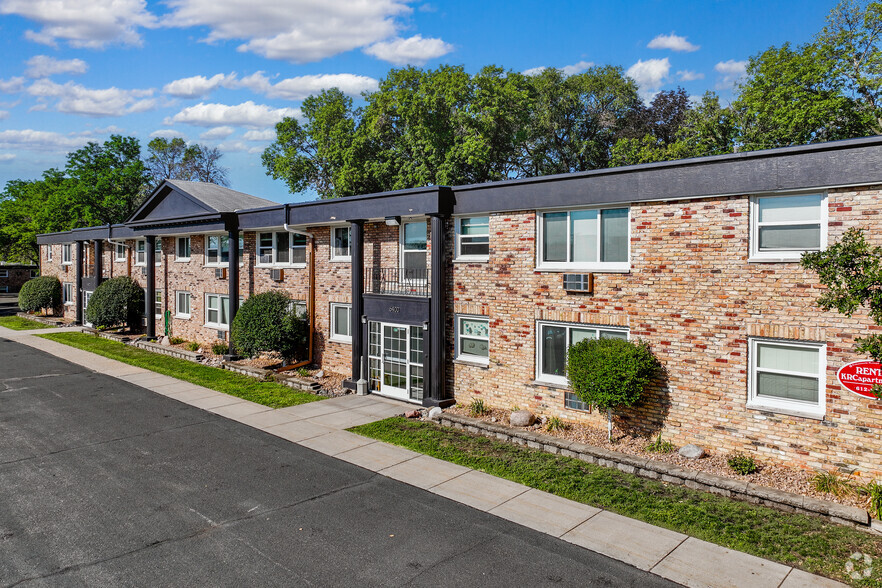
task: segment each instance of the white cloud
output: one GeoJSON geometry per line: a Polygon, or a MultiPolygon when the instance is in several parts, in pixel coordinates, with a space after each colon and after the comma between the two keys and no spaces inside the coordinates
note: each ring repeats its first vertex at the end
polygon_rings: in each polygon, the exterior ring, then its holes
{"type": "Polygon", "coordinates": [[[677,52],[695,52],[701,47],[688,42],[685,36],[678,36],[672,33],[669,35],[659,35],[653,39],[648,43],[647,47],[651,49],[665,49],[677,52]]]}
{"type": "Polygon", "coordinates": [[[24,130],[8,130],[0,131],[0,149],[21,150],[58,151],[81,147],[89,140],[80,134],[66,135],[54,132],[26,129],[24,130]]]}
{"type": "Polygon", "coordinates": [[[363,0],[356,2],[345,0],[266,0],[259,2],[244,2],[240,0],[169,0],[168,4],[173,12],[164,20],[167,26],[184,27],[204,26],[210,29],[203,41],[214,42],[233,40],[244,40],[237,50],[256,53],[264,57],[302,63],[320,60],[350,50],[367,46],[395,35],[398,28],[394,18],[412,12],[405,2],[398,0],[363,0]]]}
{"type": "Polygon", "coordinates": [[[230,126],[240,126],[258,128],[272,127],[284,117],[300,117],[300,108],[287,108],[273,109],[266,105],[256,104],[250,100],[241,104],[233,106],[214,103],[207,104],[203,103],[185,108],[174,116],[164,120],[165,124],[183,123],[197,126],[212,127],[225,125],[230,126]]]}
{"type": "Polygon", "coordinates": [[[9,116],[9,112],[4,110],[0,110],[0,120],[4,120],[8,118],[9,116]]]}
{"type": "Polygon", "coordinates": [[[626,71],[626,75],[635,80],[640,88],[644,93],[651,90],[655,90],[662,86],[666,81],[670,70],[670,63],[668,58],[662,59],[650,59],[645,61],[639,60],[626,71]]]}
{"type": "Polygon", "coordinates": [[[704,79],[705,75],[704,73],[697,72],[689,70],[681,70],[676,72],[679,79],[681,81],[687,82],[692,81],[704,79]]]}
{"type": "Polygon", "coordinates": [[[13,77],[6,80],[0,79],[0,92],[11,94],[19,93],[24,90],[26,81],[24,77],[13,77]]]}
{"type": "Polygon", "coordinates": [[[149,137],[154,138],[162,138],[166,139],[179,138],[185,138],[184,134],[176,130],[172,129],[161,129],[150,133],[149,137]]]}
{"type": "Polygon", "coordinates": [[[385,41],[377,42],[363,49],[364,53],[385,61],[398,65],[413,64],[417,65],[422,64],[429,60],[448,54],[454,50],[454,46],[438,38],[424,38],[418,34],[405,39],[398,37],[385,41]]]}
{"type": "Polygon", "coordinates": [[[253,141],[257,142],[264,141],[274,141],[276,138],[276,133],[274,129],[267,129],[263,130],[251,130],[244,133],[242,138],[247,141],[253,141]]]}
{"type": "Polygon", "coordinates": [[[56,47],[58,39],[66,40],[72,47],[101,48],[110,43],[117,43],[140,46],[141,39],[137,29],[141,27],[155,27],[157,22],[155,16],[146,10],[146,0],[0,0],[0,14],[15,14],[38,23],[43,27],[40,31],[29,30],[24,34],[28,40],[56,47]]]}
{"type": "Polygon", "coordinates": [[[235,133],[235,128],[228,126],[221,126],[210,129],[199,136],[203,140],[215,140],[224,139],[235,133]]]}
{"type": "Polygon", "coordinates": [[[522,73],[527,76],[532,76],[540,74],[547,69],[547,66],[537,66],[539,67],[534,67],[523,71],[522,73]]]}
{"type": "MultiPolygon", "coordinates": [[[[579,62],[559,68],[562,73],[566,76],[574,75],[582,73],[594,65],[594,62],[580,61],[579,62]]],[[[527,76],[532,76],[540,74],[548,68],[545,65],[524,70],[522,73],[527,76]]]]}
{"type": "Polygon", "coordinates": [[[229,74],[217,74],[209,78],[202,76],[194,76],[177,80],[165,85],[162,91],[167,94],[177,97],[184,98],[198,98],[203,97],[219,87],[231,88],[236,80],[236,73],[229,74]]]}
{"type": "Polygon", "coordinates": [[[46,55],[36,55],[25,62],[28,67],[25,72],[25,75],[30,78],[42,78],[62,73],[75,74],[83,74],[88,70],[88,66],[85,61],[80,59],[58,60],[46,55]]]}
{"type": "Polygon", "coordinates": [[[716,89],[721,90],[726,90],[731,88],[743,78],[746,72],[747,61],[736,61],[731,59],[724,62],[717,63],[714,68],[720,75],[717,80],[716,89]]]}
{"type": "Polygon", "coordinates": [[[338,88],[346,94],[358,97],[362,92],[376,90],[379,82],[374,78],[345,73],[335,74],[307,75],[284,79],[274,84],[261,72],[257,72],[238,81],[236,86],[244,87],[268,97],[299,101],[324,89],[338,88]]]}
{"type": "Polygon", "coordinates": [[[16,158],[16,154],[6,153],[0,153],[0,163],[7,162],[14,160],[16,158]]]}
{"type": "Polygon", "coordinates": [[[62,85],[47,79],[42,79],[34,82],[27,89],[28,94],[41,100],[45,107],[45,100],[56,99],[55,108],[60,112],[96,117],[107,116],[116,116],[149,110],[155,107],[155,100],[146,98],[152,96],[154,90],[150,89],[141,90],[137,89],[129,90],[124,90],[113,87],[104,89],[90,89],[72,82],[68,82],[62,85]]]}

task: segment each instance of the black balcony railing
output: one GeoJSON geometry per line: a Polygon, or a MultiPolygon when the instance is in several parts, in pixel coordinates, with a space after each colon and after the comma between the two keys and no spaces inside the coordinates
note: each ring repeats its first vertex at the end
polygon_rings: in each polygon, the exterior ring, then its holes
{"type": "Polygon", "coordinates": [[[366,268],[365,293],[427,297],[429,296],[429,271],[424,268],[417,269],[411,268],[366,268]]]}

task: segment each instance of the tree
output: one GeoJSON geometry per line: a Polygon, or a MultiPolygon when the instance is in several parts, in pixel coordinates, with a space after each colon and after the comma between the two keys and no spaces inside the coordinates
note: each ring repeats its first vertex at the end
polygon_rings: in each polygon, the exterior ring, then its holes
{"type": "MultiPolygon", "coordinates": [[[[870,317],[876,325],[882,326],[882,247],[870,245],[865,239],[863,229],[849,228],[837,243],[832,244],[822,251],[804,253],[801,259],[801,266],[818,274],[819,280],[827,289],[819,298],[817,303],[824,310],[833,310],[850,317],[862,306],[868,309],[870,317]]],[[[873,333],[856,340],[855,350],[859,353],[868,354],[874,361],[882,362],[882,335],[873,333]]],[[[882,399],[882,386],[874,384],[873,393],[882,399]]]]}
{"type": "Polygon", "coordinates": [[[39,263],[39,252],[36,236],[41,233],[68,230],[77,226],[81,226],[80,219],[74,215],[70,209],[67,188],[68,181],[62,172],[53,169],[44,172],[42,180],[27,181],[15,180],[8,182],[0,196],[0,258],[9,261],[19,261],[27,263],[39,263]]]}
{"type": "Polygon", "coordinates": [[[150,177],[149,185],[151,191],[167,179],[177,179],[189,181],[199,181],[228,186],[228,170],[218,164],[222,154],[218,148],[211,148],[198,144],[187,145],[183,139],[175,138],[168,140],[164,138],[154,138],[148,145],[148,157],[144,160],[150,177]]]}

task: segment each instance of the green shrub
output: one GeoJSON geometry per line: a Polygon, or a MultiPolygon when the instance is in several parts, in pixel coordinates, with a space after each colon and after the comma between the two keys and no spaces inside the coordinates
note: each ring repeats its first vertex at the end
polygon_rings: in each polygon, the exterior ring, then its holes
{"type": "Polygon", "coordinates": [[[187,343],[186,348],[190,351],[194,352],[198,351],[201,346],[198,342],[191,342],[187,343]]]}
{"type": "Polygon", "coordinates": [[[178,337],[173,337],[173,336],[169,338],[169,343],[172,345],[178,345],[183,343],[185,339],[178,337]]]}
{"type": "Polygon", "coordinates": [[[212,353],[216,355],[226,355],[229,351],[229,346],[225,343],[220,341],[212,344],[212,353]]]}
{"type": "Polygon", "coordinates": [[[651,443],[645,447],[646,452],[661,453],[671,453],[674,449],[673,444],[669,441],[663,440],[660,432],[657,438],[651,443]]]}
{"type": "Polygon", "coordinates": [[[478,398],[472,400],[469,406],[469,413],[472,417],[476,417],[481,416],[490,412],[489,408],[485,404],[482,399],[476,399],[478,398]]]}
{"type": "Polygon", "coordinates": [[[54,309],[60,306],[62,301],[62,287],[58,278],[54,276],[41,276],[29,280],[21,287],[18,298],[18,305],[21,310],[25,312],[34,312],[45,309],[54,309]]]}
{"type": "Polygon", "coordinates": [[[97,287],[91,296],[85,312],[86,321],[92,324],[97,328],[107,328],[126,324],[131,328],[137,327],[143,314],[144,306],[144,293],[141,287],[131,278],[126,275],[106,280],[97,287]]]}
{"type": "Polygon", "coordinates": [[[552,416],[547,420],[545,427],[547,431],[564,431],[569,429],[570,425],[562,420],[556,416],[552,416]]]}
{"type": "Polygon", "coordinates": [[[861,492],[865,494],[869,497],[869,510],[874,517],[878,519],[882,518],[882,484],[876,481],[872,481],[860,488],[861,492]]]}
{"type": "Polygon", "coordinates": [[[754,473],[757,471],[757,464],[752,456],[736,453],[728,458],[727,462],[730,468],[736,473],[742,475],[746,475],[754,473]]]}
{"type": "Polygon", "coordinates": [[[231,325],[231,339],[237,351],[248,356],[255,356],[262,352],[277,351],[285,358],[303,357],[308,340],[308,323],[303,315],[298,315],[293,309],[292,303],[287,293],[273,290],[249,297],[240,307],[231,325]]]}
{"type": "Polygon", "coordinates": [[[645,342],[638,341],[634,342],[615,338],[584,339],[570,347],[567,354],[567,375],[573,390],[583,402],[607,410],[608,422],[608,439],[612,441],[612,410],[622,407],[630,407],[638,402],[642,393],[651,380],[660,365],[645,342]]]}
{"type": "Polygon", "coordinates": [[[850,481],[844,479],[835,471],[830,472],[824,471],[819,471],[812,477],[812,485],[815,490],[819,492],[831,494],[838,497],[843,497],[851,494],[856,490],[850,481]]]}
{"type": "Polygon", "coordinates": [[[302,377],[307,378],[311,376],[310,371],[305,367],[301,367],[297,369],[297,374],[302,377]]]}

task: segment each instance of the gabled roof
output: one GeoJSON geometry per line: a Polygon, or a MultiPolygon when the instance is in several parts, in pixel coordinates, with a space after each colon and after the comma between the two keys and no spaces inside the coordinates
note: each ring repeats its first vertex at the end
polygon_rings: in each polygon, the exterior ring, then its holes
{"type": "Polygon", "coordinates": [[[144,203],[126,222],[137,224],[157,224],[174,219],[202,217],[207,218],[244,209],[250,209],[277,205],[277,203],[210,183],[178,180],[166,180],[157,187],[144,203]]]}

